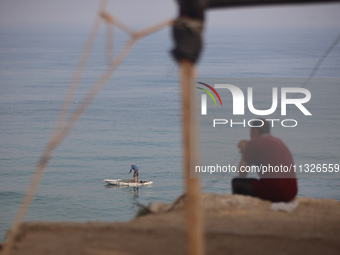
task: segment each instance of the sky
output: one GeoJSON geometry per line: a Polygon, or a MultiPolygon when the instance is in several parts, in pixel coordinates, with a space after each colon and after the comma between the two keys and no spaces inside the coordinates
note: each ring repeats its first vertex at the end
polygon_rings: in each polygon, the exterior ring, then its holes
{"type": "MultiPolygon", "coordinates": [[[[211,10],[207,11],[207,26],[216,27],[253,27],[278,27],[325,28],[340,28],[340,3],[277,6],[265,7],[239,8],[211,10]]],[[[13,25],[17,25],[21,26],[26,25],[38,26],[43,25],[81,25],[90,26],[92,23],[99,5],[99,0],[0,0],[0,26],[4,27],[13,25]]],[[[143,27],[148,26],[163,20],[176,17],[177,9],[176,0],[110,0],[107,10],[115,15],[116,18],[131,26],[143,27]]]]}

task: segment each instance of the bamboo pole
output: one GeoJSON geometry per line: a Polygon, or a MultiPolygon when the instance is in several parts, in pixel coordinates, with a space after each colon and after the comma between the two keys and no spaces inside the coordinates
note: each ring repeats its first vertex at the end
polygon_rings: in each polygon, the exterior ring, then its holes
{"type": "MultiPolygon", "coordinates": [[[[77,90],[79,84],[82,77],[91,52],[99,31],[102,23],[102,19],[98,16],[96,16],[87,40],[86,42],[77,66],[73,75],[71,82],[70,82],[68,91],[66,95],[62,106],[59,113],[55,126],[55,132],[59,132],[64,127],[74,96],[77,90]]],[[[102,0],[99,5],[98,12],[105,10],[109,0],[102,0]]]]}
{"type": "MultiPolygon", "coordinates": [[[[182,110],[183,126],[184,158],[184,162],[186,190],[186,198],[185,202],[187,235],[187,251],[189,255],[204,255],[205,246],[203,234],[203,215],[201,199],[200,182],[200,178],[190,178],[190,167],[195,165],[198,161],[198,147],[193,144],[198,140],[191,141],[193,150],[190,155],[190,109],[195,110],[194,106],[191,102],[190,98],[195,98],[190,96],[190,79],[195,78],[195,67],[193,63],[183,59],[180,66],[181,70],[182,98],[182,110]]],[[[193,126],[191,131],[197,134],[197,127],[195,123],[191,123],[193,126]]],[[[198,137],[194,133],[191,137],[198,137]]]]}

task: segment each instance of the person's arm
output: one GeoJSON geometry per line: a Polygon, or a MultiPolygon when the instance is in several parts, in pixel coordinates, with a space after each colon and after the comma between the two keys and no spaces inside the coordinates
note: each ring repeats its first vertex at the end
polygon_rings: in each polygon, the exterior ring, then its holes
{"type": "Polygon", "coordinates": [[[246,140],[241,140],[238,144],[238,148],[241,150],[239,151],[241,154],[241,159],[239,165],[239,177],[246,177],[247,173],[246,171],[241,172],[241,167],[243,171],[244,169],[245,171],[245,167],[249,165],[247,163],[244,159],[244,155],[245,151],[248,141],[246,140]]]}

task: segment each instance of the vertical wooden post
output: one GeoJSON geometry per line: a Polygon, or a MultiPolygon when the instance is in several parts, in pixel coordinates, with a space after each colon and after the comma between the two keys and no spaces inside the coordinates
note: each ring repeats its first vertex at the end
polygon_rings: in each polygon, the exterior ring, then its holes
{"type": "MultiPolygon", "coordinates": [[[[195,78],[195,67],[193,63],[182,59],[180,68],[181,68],[182,101],[183,134],[184,150],[184,164],[186,191],[186,203],[185,207],[186,212],[187,236],[188,255],[203,255],[205,247],[203,232],[203,214],[201,198],[200,182],[200,178],[190,178],[190,165],[194,166],[198,161],[198,150],[196,149],[190,153],[190,79],[195,78]]],[[[192,130],[198,128],[194,124],[191,131],[196,133],[198,131],[192,130]]],[[[197,146],[193,146],[193,148],[197,148],[197,146]]],[[[191,105],[192,109],[193,105],[191,105]]]]}

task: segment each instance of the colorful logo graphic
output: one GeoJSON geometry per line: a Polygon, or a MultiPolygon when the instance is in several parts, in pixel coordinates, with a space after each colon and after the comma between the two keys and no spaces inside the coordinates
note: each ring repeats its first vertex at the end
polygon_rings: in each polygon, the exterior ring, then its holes
{"type": "MultiPolygon", "coordinates": [[[[207,96],[206,94],[202,94],[201,97],[201,113],[202,115],[206,115],[207,113],[207,96]]],[[[201,82],[197,82],[197,83],[205,86],[211,90],[217,97],[218,98],[221,105],[222,107],[222,102],[220,97],[216,90],[211,86],[207,84],[201,82]]],[[[213,100],[215,104],[216,107],[217,105],[216,101],[213,95],[209,90],[200,87],[196,87],[201,90],[202,90],[208,94],[213,100]]]]}

